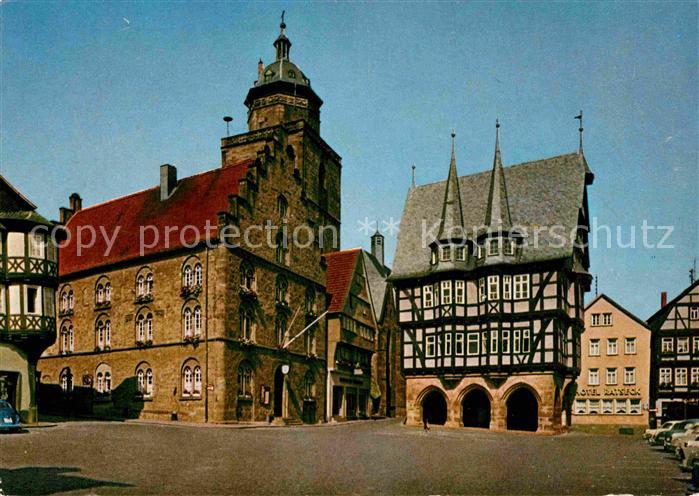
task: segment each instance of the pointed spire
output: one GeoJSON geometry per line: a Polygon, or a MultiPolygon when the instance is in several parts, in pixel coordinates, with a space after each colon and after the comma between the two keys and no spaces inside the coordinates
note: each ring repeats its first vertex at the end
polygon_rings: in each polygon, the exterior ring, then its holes
{"type": "Polygon", "coordinates": [[[284,18],[285,16],[285,11],[282,11],[280,27],[280,33],[278,37],[273,44],[276,50],[276,61],[285,60],[289,60],[289,56],[291,44],[290,40],[287,38],[285,33],[286,25],[284,18]]]}
{"type": "Polygon", "coordinates": [[[575,116],[575,119],[578,119],[580,124],[579,127],[579,148],[578,153],[583,156],[583,130],[584,132],[583,123],[583,112],[581,109],[580,112],[578,116],[575,116]]]}
{"type": "Polygon", "coordinates": [[[507,195],[504,172],[501,159],[499,133],[500,123],[496,118],[496,139],[494,161],[491,176],[487,210],[486,212],[485,225],[490,231],[498,231],[507,230],[512,227],[507,195]]]}
{"type": "Polygon", "coordinates": [[[452,140],[452,144],[451,157],[448,176],[445,187],[445,193],[442,211],[442,218],[439,232],[438,239],[445,239],[453,236],[457,236],[464,233],[462,208],[459,188],[455,154],[455,141],[456,133],[452,130],[451,136],[452,140]]]}

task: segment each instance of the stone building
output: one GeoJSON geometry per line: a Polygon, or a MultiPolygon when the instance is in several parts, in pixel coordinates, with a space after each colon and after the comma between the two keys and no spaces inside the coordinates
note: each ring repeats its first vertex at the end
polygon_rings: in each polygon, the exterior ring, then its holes
{"type": "Polygon", "coordinates": [[[397,289],[399,319],[402,332],[402,365],[406,378],[406,403],[408,422],[414,424],[426,419],[429,423],[502,429],[553,430],[562,428],[562,410],[569,407],[572,388],[580,369],[580,337],[584,329],[584,295],[590,284],[587,232],[588,224],[587,189],[593,179],[582,150],[582,130],[580,151],[503,168],[499,139],[499,123],[496,123],[495,154],[491,171],[458,177],[452,133],[452,151],[447,181],[413,187],[407,193],[391,280],[397,289]]]}
{"type": "Polygon", "coordinates": [[[0,174],[0,399],[8,401],[19,413],[23,422],[37,422],[36,385],[36,367],[40,354],[54,342],[56,337],[55,292],[58,282],[57,253],[54,241],[54,224],[36,213],[36,206],[12,186],[4,177],[0,174]]]}
{"type": "Polygon", "coordinates": [[[357,248],[327,254],[327,289],[330,300],[327,317],[328,323],[328,343],[327,352],[328,374],[326,417],[330,420],[343,420],[359,418],[367,418],[371,415],[392,416],[404,414],[404,380],[399,370],[399,349],[396,342],[398,336],[393,289],[386,279],[391,272],[383,263],[383,236],[377,232],[372,238],[372,254],[357,248]]]}
{"type": "Polygon", "coordinates": [[[647,324],[606,295],[601,294],[585,308],[586,327],[581,342],[581,371],[573,407],[573,424],[606,424],[648,426],[650,395],[651,334],[647,324]]]}
{"type": "Polygon", "coordinates": [[[79,196],[72,195],[70,208],[62,209],[62,216],[73,241],[60,251],[59,342],[47,350],[39,364],[47,408],[90,412],[97,415],[227,422],[257,421],[316,422],[323,420],[325,399],[326,327],[324,319],[326,267],[323,254],[339,247],[341,159],[320,136],[320,100],[307,77],[289,58],[291,44],[282,25],[275,46],[276,59],[265,67],[260,60],[257,77],[246,98],[249,132],[221,139],[221,167],[180,180],[174,166],[160,166],[160,186],[83,209],[79,196]],[[95,232],[95,241],[88,249],[77,242],[79,234],[95,232]],[[303,339],[289,341],[303,330],[303,339]]]}
{"type": "Polygon", "coordinates": [[[692,418],[699,418],[699,281],[695,281],[669,303],[665,291],[661,296],[661,308],[647,320],[652,332],[652,353],[651,394],[655,416],[658,421],[692,418]]]}

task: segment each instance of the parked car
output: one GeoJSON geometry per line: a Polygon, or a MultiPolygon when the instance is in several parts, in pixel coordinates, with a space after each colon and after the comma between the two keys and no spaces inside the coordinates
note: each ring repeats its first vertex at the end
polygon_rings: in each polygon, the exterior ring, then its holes
{"type": "Polygon", "coordinates": [[[647,440],[655,435],[662,430],[671,428],[675,423],[680,422],[676,420],[671,421],[667,421],[663,423],[660,427],[654,428],[650,428],[645,430],[642,437],[647,440]]]}
{"type": "Polygon", "coordinates": [[[680,465],[683,470],[691,470],[693,462],[699,463],[699,435],[696,435],[694,440],[686,441],[679,449],[680,465]]]}
{"type": "Polygon", "coordinates": [[[646,430],[646,433],[650,431],[649,435],[647,439],[649,444],[653,445],[657,436],[661,433],[669,430],[681,421],[679,420],[670,421],[664,422],[660,428],[646,430]]]}
{"type": "Polygon", "coordinates": [[[663,446],[665,451],[674,452],[677,447],[684,441],[686,435],[689,438],[693,439],[692,435],[695,427],[699,426],[699,422],[696,423],[692,423],[686,424],[683,431],[680,431],[669,434],[665,439],[663,446]]]}
{"type": "Polygon", "coordinates": [[[684,432],[685,428],[689,424],[699,423],[699,419],[686,419],[675,424],[668,430],[664,430],[656,434],[653,440],[652,444],[664,446],[665,440],[673,434],[680,432],[684,432]]]}
{"type": "Polygon", "coordinates": [[[0,431],[17,431],[21,429],[20,417],[16,410],[6,400],[0,400],[0,431]]]}

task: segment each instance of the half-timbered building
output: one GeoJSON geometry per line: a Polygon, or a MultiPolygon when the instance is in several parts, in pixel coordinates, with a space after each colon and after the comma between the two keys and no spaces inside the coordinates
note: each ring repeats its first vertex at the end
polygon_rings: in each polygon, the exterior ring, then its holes
{"type": "Polygon", "coordinates": [[[587,232],[588,221],[587,190],[593,179],[581,148],[576,152],[503,168],[499,140],[499,123],[496,123],[496,144],[492,171],[458,177],[452,133],[452,151],[447,181],[412,187],[407,194],[391,279],[397,288],[399,320],[402,331],[402,365],[406,378],[406,402],[408,421],[505,429],[546,430],[561,428],[561,410],[570,402],[572,387],[580,368],[580,336],[583,331],[583,298],[590,284],[587,232]]]}
{"type": "Polygon", "coordinates": [[[651,394],[656,419],[661,422],[668,420],[691,418],[699,418],[699,281],[694,281],[690,286],[668,303],[666,293],[662,293],[661,308],[647,320],[652,332],[652,351],[651,394]]]}

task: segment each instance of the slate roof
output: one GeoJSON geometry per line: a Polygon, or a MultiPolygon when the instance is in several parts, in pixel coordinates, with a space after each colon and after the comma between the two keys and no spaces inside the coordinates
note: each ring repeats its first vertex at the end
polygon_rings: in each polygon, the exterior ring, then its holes
{"type": "Polygon", "coordinates": [[[496,140],[494,161],[491,176],[487,208],[484,224],[490,232],[497,232],[511,229],[512,225],[505,178],[501,158],[501,153],[499,141],[499,121],[496,125],[496,140]]]}
{"type": "Polygon", "coordinates": [[[330,313],[340,312],[344,309],[347,296],[348,296],[356,266],[358,257],[361,252],[361,247],[352,249],[329,253],[324,255],[327,264],[326,277],[326,291],[331,298],[327,311],[330,313]]]}
{"type": "Polygon", "coordinates": [[[389,287],[387,279],[391,272],[389,268],[381,264],[371,253],[364,251],[363,256],[365,263],[365,273],[374,309],[376,322],[381,322],[383,315],[384,305],[389,287]]]}
{"type": "Polygon", "coordinates": [[[450,165],[444,193],[443,201],[441,222],[438,239],[447,239],[450,235],[450,233],[463,232],[463,215],[455,155],[455,145],[454,140],[456,134],[452,133],[452,145],[450,165]]]}
{"type": "Polygon", "coordinates": [[[179,180],[176,188],[167,200],[161,202],[159,186],[82,209],[74,214],[65,226],[72,240],[76,240],[76,235],[80,226],[92,226],[97,234],[94,246],[87,248],[83,247],[78,254],[78,243],[74,241],[61,248],[59,258],[60,275],[63,276],[119,262],[194,245],[199,237],[199,241],[205,241],[207,221],[213,227],[209,232],[212,238],[217,235],[217,213],[228,210],[228,195],[238,193],[240,179],[244,178],[252,159],[229,167],[216,169],[179,180]],[[141,226],[153,226],[159,233],[157,242],[153,242],[153,229],[144,230],[145,245],[142,254],[140,244],[141,226]],[[113,245],[109,251],[104,236],[100,234],[102,229],[110,239],[116,233],[113,245]],[[198,230],[187,228],[183,240],[180,231],[185,226],[194,226],[198,230]],[[173,228],[166,238],[164,229],[168,226],[173,228]]]}
{"type": "MultiPolygon", "coordinates": [[[[590,173],[583,155],[572,153],[503,168],[513,226],[528,235],[518,263],[524,263],[564,258],[572,255],[572,245],[568,235],[577,225],[579,212],[583,205],[586,177],[590,173]],[[535,228],[542,226],[560,226],[564,229],[566,236],[564,242],[558,239],[555,232],[546,231],[539,233],[537,247],[533,246],[535,228]]],[[[446,181],[411,188],[408,192],[401,221],[391,280],[427,276],[431,272],[429,243],[433,241],[439,229],[442,203],[446,181]],[[426,226],[425,244],[421,242],[423,220],[426,226]]],[[[482,229],[487,208],[491,171],[459,177],[459,186],[466,230],[470,231],[482,229]]]]}
{"type": "Polygon", "coordinates": [[[37,224],[52,225],[51,222],[36,212],[36,205],[29,200],[10,183],[4,176],[0,175],[0,219],[26,221],[32,222],[37,224]]]}

